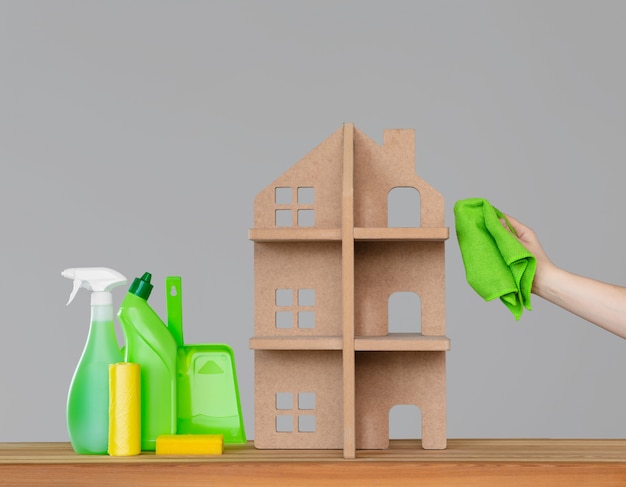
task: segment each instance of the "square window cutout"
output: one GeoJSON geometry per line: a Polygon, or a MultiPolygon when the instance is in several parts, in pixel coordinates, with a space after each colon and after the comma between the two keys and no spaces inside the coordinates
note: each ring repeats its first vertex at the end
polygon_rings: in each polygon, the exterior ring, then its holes
{"type": "Polygon", "coordinates": [[[316,419],[314,415],[308,415],[304,416],[298,416],[298,431],[307,433],[308,432],[316,432],[316,419]]]}
{"type": "Polygon", "coordinates": [[[292,204],[292,187],[275,187],[275,203],[280,205],[281,204],[292,204]]]}
{"type": "Polygon", "coordinates": [[[293,394],[288,392],[280,392],[276,394],[276,410],[293,410],[293,394]]]}
{"type": "Polygon", "coordinates": [[[298,306],[315,306],[315,289],[298,289],[298,306]]]}
{"type": "Polygon", "coordinates": [[[302,392],[298,394],[298,410],[315,410],[316,394],[312,392],[302,392]]]}
{"type": "Polygon", "coordinates": [[[299,187],[297,192],[298,204],[314,204],[314,187],[299,187]]]}
{"type": "Polygon", "coordinates": [[[313,227],[315,224],[315,219],[314,210],[310,209],[304,210],[298,210],[297,214],[298,222],[298,226],[303,227],[313,227]]]}
{"type": "Polygon", "coordinates": [[[275,314],[275,322],[276,328],[283,329],[293,328],[293,313],[290,311],[277,311],[275,314]]]}
{"type": "Polygon", "coordinates": [[[304,329],[308,329],[315,328],[315,312],[311,311],[299,311],[298,314],[298,328],[304,329]]]}
{"type": "Polygon", "coordinates": [[[275,302],[276,306],[285,307],[292,306],[293,302],[293,293],[291,289],[276,289],[275,296],[275,302]]]}
{"type": "Polygon", "coordinates": [[[277,415],[276,418],[276,432],[281,433],[289,433],[293,432],[293,416],[289,415],[277,415]]]}
{"type": "Polygon", "coordinates": [[[293,223],[292,218],[292,210],[279,209],[275,211],[275,226],[280,227],[291,227],[293,223]]]}

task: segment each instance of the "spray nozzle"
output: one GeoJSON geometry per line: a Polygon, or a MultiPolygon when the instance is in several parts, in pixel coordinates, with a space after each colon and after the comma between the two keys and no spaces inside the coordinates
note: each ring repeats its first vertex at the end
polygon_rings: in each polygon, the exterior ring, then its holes
{"type": "MultiPolygon", "coordinates": [[[[73,280],[73,288],[68,301],[66,305],[69,305],[76,295],[79,289],[82,287],[96,293],[100,293],[105,292],[110,294],[111,290],[115,287],[127,283],[126,278],[120,273],[112,269],[103,267],[87,267],[85,268],[72,268],[62,271],[62,276],[73,280]]],[[[92,304],[95,303],[92,296],[92,304]]]]}

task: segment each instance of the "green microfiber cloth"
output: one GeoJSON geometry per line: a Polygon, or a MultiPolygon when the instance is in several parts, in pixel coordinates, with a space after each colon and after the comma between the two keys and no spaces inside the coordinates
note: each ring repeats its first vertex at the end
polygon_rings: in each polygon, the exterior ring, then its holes
{"type": "Polygon", "coordinates": [[[457,201],[454,208],[457,237],[465,268],[467,281],[474,290],[487,301],[499,298],[515,316],[516,320],[520,319],[524,307],[531,311],[530,295],[536,268],[536,258],[517,240],[514,230],[505,216],[485,199],[471,198],[457,201]]]}

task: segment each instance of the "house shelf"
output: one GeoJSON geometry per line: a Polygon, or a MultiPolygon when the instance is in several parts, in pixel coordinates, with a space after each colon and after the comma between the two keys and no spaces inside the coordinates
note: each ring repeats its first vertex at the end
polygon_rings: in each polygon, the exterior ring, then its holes
{"type": "Polygon", "coordinates": [[[342,237],[341,229],[337,228],[322,229],[318,228],[290,228],[261,228],[249,229],[249,239],[257,243],[268,242],[283,242],[330,241],[341,241],[342,237]]]}
{"type": "MultiPolygon", "coordinates": [[[[355,351],[448,351],[450,347],[450,339],[445,336],[425,336],[419,333],[391,333],[386,336],[378,337],[355,337],[354,344],[355,351]]],[[[256,350],[343,350],[343,338],[338,336],[290,337],[278,336],[276,337],[251,337],[249,344],[251,349],[256,350]]]]}
{"type": "MultiPolygon", "coordinates": [[[[373,228],[357,227],[353,229],[354,239],[358,241],[441,241],[449,239],[449,228],[399,227],[394,228],[384,227],[373,228]]],[[[342,230],[338,228],[321,229],[317,228],[289,228],[257,228],[249,230],[249,239],[255,242],[286,242],[309,241],[342,241],[342,230]]]]}
{"type": "Polygon", "coordinates": [[[444,226],[444,202],[441,194],[415,173],[415,135],[413,130],[385,130],[381,146],[348,122],[254,197],[254,226],[247,235],[254,242],[255,310],[254,334],[249,345],[255,352],[255,446],[260,449],[343,449],[343,458],[355,458],[356,449],[372,450],[389,448],[389,413],[396,404],[415,405],[422,413],[422,448],[437,450],[446,448],[445,360],[451,342],[445,335],[445,244],[450,230],[444,226]],[[408,317],[417,327],[401,330],[415,333],[392,333],[399,330],[391,319],[400,302],[409,304],[408,317]],[[397,189],[409,191],[412,204],[397,206],[397,189]],[[314,397],[309,406],[301,407],[300,399],[314,397]]]}
{"type": "Polygon", "coordinates": [[[277,336],[275,337],[255,337],[251,338],[249,344],[251,349],[256,350],[342,350],[343,346],[343,340],[341,336],[316,336],[294,337],[277,336]]]}
{"type": "Polygon", "coordinates": [[[355,337],[355,351],[448,351],[450,348],[450,341],[448,337],[444,336],[425,336],[419,333],[391,333],[386,336],[380,337],[355,337]]]}
{"type": "Polygon", "coordinates": [[[449,228],[445,227],[441,228],[430,228],[420,227],[414,228],[404,227],[388,228],[390,227],[374,228],[355,227],[354,230],[354,239],[361,241],[441,241],[449,239],[449,228]]]}

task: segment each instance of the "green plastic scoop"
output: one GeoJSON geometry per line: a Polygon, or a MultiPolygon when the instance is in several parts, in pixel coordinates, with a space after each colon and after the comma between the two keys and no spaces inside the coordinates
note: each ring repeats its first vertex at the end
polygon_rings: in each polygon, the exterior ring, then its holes
{"type": "Polygon", "coordinates": [[[226,344],[216,344],[184,345],[182,314],[182,279],[177,276],[166,277],[166,283],[168,326],[178,345],[177,358],[177,434],[223,434],[225,444],[245,444],[246,440],[233,350],[226,344]]]}

